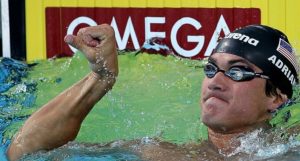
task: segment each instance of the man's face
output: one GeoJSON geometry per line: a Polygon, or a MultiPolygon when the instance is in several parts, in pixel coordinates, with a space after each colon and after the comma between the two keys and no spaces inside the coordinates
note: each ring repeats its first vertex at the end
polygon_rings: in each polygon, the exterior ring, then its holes
{"type": "MultiPolygon", "coordinates": [[[[272,102],[272,97],[266,97],[265,91],[266,79],[256,78],[249,81],[237,82],[232,80],[221,72],[219,72],[212,78],[206,78],[203,80],[201,97],[202,117],[202,121],[211,129],[224,132],[233,132],[249,128],[254,125],[268,119],[269,116],[268,111],[268,107],[270,107],[272,102]]],[[[218,68],[226,71],[233,66],[241,66],[250,68],[257,73],[263,72],[258,67],[242,58],[231,54],[219,53],[212,55],[209,61],[218,66],[218,68]]]]}

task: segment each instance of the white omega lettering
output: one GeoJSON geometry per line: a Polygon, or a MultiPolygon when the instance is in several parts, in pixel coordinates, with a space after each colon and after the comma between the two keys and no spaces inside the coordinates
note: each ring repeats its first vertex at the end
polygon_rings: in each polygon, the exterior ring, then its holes
{"type": "Polygon", "coordinates": [[[202,27],[200,23],[196,20],[192,18],[188,17],[184,17],[184,18],[179,19],[173,26],[171,30],[171,43],[175,51],[179,54],[185,57],[191,57],[197,55],[201,50],[204,44],[204,36],[194,36],[188,35],[187,37],[187,41],[190,42],[196,42],[198,43],[196,47],[194,49],[190,50],[186,50],[179,46],[177,39],[177,33],[180,28],[185,24],[189,24],[196,28],[198,30],[202,27]]]}
{"type": "Polygon", "coordinates": [[[119,50],[122,50],[126,48],[127,44],[128,41],[130,36],[131,36],[133,44],[135,49],[139,49],[140,47],[138,41],[133,25],[131,18],[131,17],[128,18],[124,33],[123,37],[122,39],[117,25],[116,22],[115,18],[113,17],[111,24],[115,31],[115,36],[116,40],[119,50]]]}
{"type": "Polygon", "coordinates": [[[224,15],[221,15],[217,24],[217,25],[216,29],[215,29],[211,39],[207,48],[205,52],[204,56],[210,56],[214,48],[216,47],[218,39],[219,39],[221,31],[223,30],[224,34],[226,35],[230,33],[229,27],[228,26],[223,16],[224,15]]]}
{"type": "MultiPolygon", "coordinates": [[[[143,31],[140,26],[143,25],[141,24],[137,24],[132,21],[133,19],[129,16],[127,20],[123,35],[121,35],[119,30],[121,26],[118,26],[116,18],[112,15],[111,24],[115,32],[115,36],[118,49],[121,50],[126,49],[130,38],[132,40],[132,44],[135,50],[141,49],[139,42],[144,41],[138,39],[145,38],[145,40],[151,39],[153,37],[167,38],[165,37],[170,34],[170,42],[175,52],[182,56],[187,57],[191,57],[195,56],[199,54],[203,48],[205,40],[205,35],[187,35],[187,42],[190,43],[196,44],[194,48],[190,49],[184,49],[185,45],[189,46],[189,44],[179,44],[177,38],[178,33],[181,28],[185,25],[189,25],[193,27],[197,30],[200,30],[202,27],[201,23],[197,19],[190,17],[184,17],[177,20],[172,26],[170,32],[168,28],[166,28],[165,31],[154,31],[151,29],[152,25],[162,24],[166,23],[166,16],[158,17],[144,17],[144,36],[141,35],[143,31]],[[136,28],[138,32],[138,36],[136,33],[135,27],[139,27],[140,28],[136,28]],[[133,26],[135,25],[140,25],[138,26],[133,26]]],[[[231,38],[246,42],[252,45],[257,45],[259,41],[250,37],[249,36],[237,33],[231,33],[227,24],[222,14],[218,21],[217,25],[205,51],[204,56],[209,56],[212,52],[216,45],[221,32],[224,32],[225,35],[227,35],[226,38],[231,38]]],[[[96,26],[97,24],[94,20],[88,17],[82,16],[73,20],[70,24],[67,30],[67,34],[73,34],[76,27],[80,24],[86,24],[90,26],[96,26]]],[[[70,46],[71,50],[75,52],[78,50],[70,46]]],[[[170,24],[167,24],[166,27],[170,27],[170,24]]]]}
{"type": "Polygon", "coordinates": [[[151,24],[164,24],[165,22],[165,17],[146,17],[145,20],[145,40],[152,39],[150,38],[157,37],[164,38],[166,37],[166,33],[164,32],[152,32],[151,29],[151,24]]]}

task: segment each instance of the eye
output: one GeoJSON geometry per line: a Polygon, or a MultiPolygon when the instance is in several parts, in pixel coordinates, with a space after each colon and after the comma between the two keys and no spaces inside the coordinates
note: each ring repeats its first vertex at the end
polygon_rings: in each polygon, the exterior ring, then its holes
{"type": "Polygon", "coordinates": [[[237,67],[234,67],[230,68],[230,69],[227,73],[232,79],[238,81],[243,79],[244,73],[243,75],[243,70],[241,68],[237,67]]]}
{"type": "Polygon", "coordinates": [[[238,68],[244,71],[250,72],[254,72],[254,70],[247,66],[243,65],[237,65],[230,67],[233,68],[238,68]]]}
{"type": "Polygon", "coordinates": [[[236,81],[249,80],[254,78],[255,74],[254,72],[251,68],[243,66],[234,66],[232,67],[231,67],[227,73],[232,79],[236,81]]]}
{"type": "Polygon", "coordinates": [[[207,63],[204,67],[204,71],[207,77],[210,78],[214,77],[214,76],[217,72],[218,71],[218,67],[211,63],[207,63]]]}

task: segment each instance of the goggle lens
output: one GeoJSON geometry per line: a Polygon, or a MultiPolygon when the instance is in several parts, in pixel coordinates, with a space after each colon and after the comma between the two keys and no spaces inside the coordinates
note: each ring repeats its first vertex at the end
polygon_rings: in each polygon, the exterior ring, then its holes
{"type": "Polygon", "coordinates": [[[221,72],[225,74],[226,76],[235,81],[247,81],[251,80],[256,77],[262,78],[265,79],[269,79],[269,77],[260,73],[255,73],[252,69],[240,66],[234,66],[229,69],[230,70],[225,71],[218,68],[215,64],[211,63],[207,63],[204,67],[204,71],[205,75],[209,78],[213,78],[218,72],[221,72]]]}

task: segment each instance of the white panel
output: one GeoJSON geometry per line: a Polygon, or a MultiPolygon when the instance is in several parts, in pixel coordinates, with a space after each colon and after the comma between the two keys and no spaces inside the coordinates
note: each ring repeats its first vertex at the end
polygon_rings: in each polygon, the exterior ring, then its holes
{"type": "Polygon", "coordinates": [[[2,52],[3,57],[11,57],[10,42],[10,31],[9,14],[9,6],[8,1],[10,0],[1,0],[1,11],[2,29],[2,42],[3,54],[2,52]]]}

